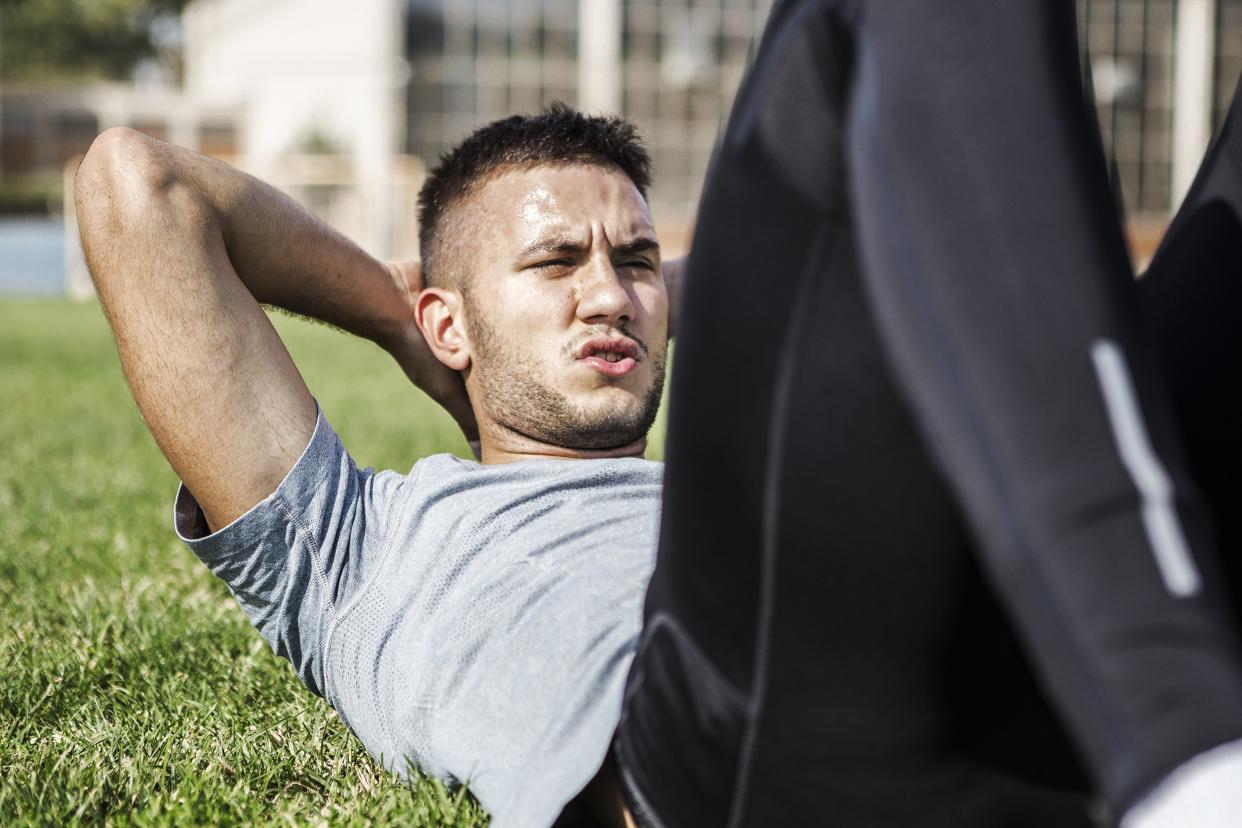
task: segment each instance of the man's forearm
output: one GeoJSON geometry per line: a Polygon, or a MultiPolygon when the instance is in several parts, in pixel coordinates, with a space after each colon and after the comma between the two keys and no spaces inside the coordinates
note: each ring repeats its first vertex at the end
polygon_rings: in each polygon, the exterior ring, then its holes
{"type": "Polygon", "coordinates": [[[205,213],[216,221],[231,263],[246,288],[258,301],[315,318],[387,346],[398,335],[408,316],[406,293],[386,267],[270,185],[213,159],[129,131],[104,139],[104,147],[114,156],[105,162],[122,167],[156,188],[183,187],[207,209],[205,213]]]}

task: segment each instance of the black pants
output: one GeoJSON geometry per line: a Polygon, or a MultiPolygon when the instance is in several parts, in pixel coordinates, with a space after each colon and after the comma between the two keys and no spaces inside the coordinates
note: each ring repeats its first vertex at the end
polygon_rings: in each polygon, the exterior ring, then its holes
{"type": "Polygon", "coordinates": [[[1242,735],[1242,670],[1219,548],[1238,560],[1242,407],[1231,392],[1242,351],[1242,138],[1235,109],[1147,277],[1135,284],[1091,111],[1082,94],[1073,4],[1070,0],[794,2],[776,6],[707,181],[689,265],[672,387],[662,540],[615,750],[629,801],[645,823],[672,826],[1062,826],[1108,822],[1186,758],[1242,735]]]}

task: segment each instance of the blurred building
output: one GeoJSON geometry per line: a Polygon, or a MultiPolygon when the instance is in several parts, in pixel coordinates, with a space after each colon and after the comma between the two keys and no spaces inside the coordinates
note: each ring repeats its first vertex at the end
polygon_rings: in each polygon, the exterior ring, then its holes
{"type": "Polygon", "coordinates": [[[1221,124],[1242,70],[1242,0],[1077,0],[1081,39],[1088,53],[1101,133],[1116,171],[1117,185],[1130,218],[1131,244],[1136,259],[1141,266],[1155,250],[1169,216],[1189,188],[1213,131],[1221,124]]]}
{"type": "MultiPolygon", "coordinates": [[[[315,113],[326,128],[351,136],[351,153],[383,144],[431,162],[475,127],[514,112],[530,112],[559,99],[592,111],[620,111],[637,122],[652,151],[656,174],[652,202],[658,214],[682,215],[693,209],[714,143],[767,14],[771,0],[361,0],[344,16],[327,0],[198,0],[187,13],[187,80],[190,91],[202,92],[209,76],[232,73],[232,91],[251,96],[245,133],[256,145],[271,135],[265,154],[274,151],[315,113]],[[217,61],[206,64],[197,45],[220,41],[217,61]]],[[[1164,217],[1180,197],[1242,71],[1242,0],[1078,0],[1083,45],[1089,54],[1103,137],[1115,159],[1121,192],[1131,213],[1164,217]]]]}
{"type": "MultiPolygon", "coordinates": [[[[108,82],[80,84],[52,83],[6,85],[0,89],[0,174],[9,183],[25,181],[33,198],[59,200],[62,170],[67,162],[83,154],[100,131],[112,126],[130,126],[160,138],[214,154],[233,155],[238,149],[238,112],[234,106],[214,106],[207,102],[194,100],[176,88],[162,85],[142,85],[108,82]]],[[[48,209],[46,204],[30,204],[34,213],[48,209]]],[[[19,203],[9,205],[10,211],[22,207],[19,203]]]]}
{"type": "Polygon", "coordinates": [[[395,158],[409,154],[430,163],[478,125],[517,112],[532,112],[557,99],[593,111],[623,111],[637,122],[652,151],[656,182],[651,201],[673,236],[688,223],[717,134],[766,15],[769,0],[449,0],[354,0],[346,14],[333,0],[195,0],[184,14],[185,92],[195,100],[238,109],[239,161],[250,171],[281,184],[290,155],[331,154],[348,167],[349,188],[337,188],[337,198],[353,199],[359,218],[343,228],[373,253],[409,253],[413,195],[392,186],[395,158]]]}
{"type": "Polygon", "coordinates": [[[399,0],[352,0],[347,7],[334,0],[198,0],[187,7],[183,17],[185,91],[196,100],[239,108],[241,141],[237,160],[243,168],[292,192],[374,254],[387,255],[407,246],[400,207],[412,194],[398,191],[410,176],[402,176],[403,95],[406,76],[401,54],[403,9],[399,0]]]}
{"type": "Polygon", "coordinates": [[[0,263],[0,281],[7,290],[27,289],[20,286],[63,284],[64,292],[75,298],[92,296],[93,290],[77,237],[76,218],[71,205],[72,172],[99,132],[112,126],[128,126],[168,141],[221,157],[232,157],[238,152],[240,114],[236,106],[197,100],[169,84],[94,82],[83,84],[53,83],[7,84],[0,88],[0,215],[35,217],[52,216],[41,221],[7,222],[0,254],[13,261],[0,263]],[[59,278],[46,270],[58,261],[59,278]]]}
{"type": "Polygon", "coordinates": [[[1127,207],[1134,213],[1166,214],[1185,192],[1209,135],[1222,121],[1242,69],[1242,0],[1078,0],[1081,39],[1090,54],[1095,95],[1103,138],[1113,157],[1127,207]]]}
{"type": "Polygon", "coordinates": [[[1172,198],[1172,135],[1173,129],[1175,0],[1081,0],[1078,4],[1082,41],[1092,58],[1090,68],[1102,136],[1112,153],[1120,186],[1129,209],[1144,212],[1167,212],[1172,198]]]}
{"type": "Polygon", "coordinates": [[[405,52],[409,65],[407,150],[422,157],[434,159],[479,124],[516,112],[531,112],[556,99],[577,104],[587,111],[620,111],[635,121],[650,147],[654,164],[653,206],[675,212],[693,209],[719,128],[726,117],[756,39],[767,16],[770,0],[467,0],[412,0],[407,7],[405,52]],[[616,68],[600,67],[599,54],[616,55],[616,68]]]}
{"type": "MultiPolygon", "coordinates": [[[[620,111],[637,122],[652,151],[656,173],[652,201],[656,214],[684,224],[695,205],[713,145],[768,12],[769,0],[355,0],[346,7],[332,0],[195,0],[183,14],[184,82],[180,89],[158,84],[96,84],[79,87],[0,87],[0,182],[59,174],[59,168],[103,128],[122,123],[205,152],[232,157],[246,169],[284,186],[378,254],[412,254],[413,188],[422,173],[411,155],[430,163],[473,128],[487,121],[562,100],[592,111],[620,111]]],[[[1082,41],[1088,52],[1103,136],[1115,160],[1121,189],[1130,212],[1164,218],[1184,190],[1213,128],[1221,119],[1242,67],[1242,0],[1078,0],[1082,41]]]]}

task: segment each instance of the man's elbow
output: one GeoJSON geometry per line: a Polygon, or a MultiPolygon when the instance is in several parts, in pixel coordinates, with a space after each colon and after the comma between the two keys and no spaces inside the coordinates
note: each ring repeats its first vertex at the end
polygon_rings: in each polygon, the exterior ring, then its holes
{"type": "Polygon", "coordinates": [[[146,234],[155,226],[183,225],[188,221],[209,219],[211,212],[184,179],[171,147],[131,129],[116,126],[97,135],[74,176],[74,200],[81,242],[93,275],[100,278],[93,254],[101,247],[114,247],[117,241],[146,234]]]}
{"type": "Polygon", "coordinates": [[[74,197],[80,226],[84,234],[104,224],[115,231],[130,218],[156,202],[177,183],[176,171],[164,145],[140,133],[126,127],[113,127],[99,134],[92,143],[75,176],[74,197]]]}

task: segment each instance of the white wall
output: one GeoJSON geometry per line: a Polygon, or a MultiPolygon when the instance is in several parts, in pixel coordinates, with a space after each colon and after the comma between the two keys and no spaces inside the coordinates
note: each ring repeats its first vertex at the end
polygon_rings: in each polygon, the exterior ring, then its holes
{"type": "Polygon", "coordinates": [[[277,165],[281,156],[295,151],[309,132],[316,131],[333,140],[353,162],[358,181],[362,215],[361,227],[353,232],[356,241],[377,256],[391,253],[393,156],[400,148],[403,72],[400,0],[201,0],[195,0],[184,13],[186,91],[197,100],[243,105],[240,139],[245,167],[261,177],[277,165]]]}

